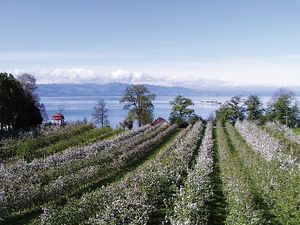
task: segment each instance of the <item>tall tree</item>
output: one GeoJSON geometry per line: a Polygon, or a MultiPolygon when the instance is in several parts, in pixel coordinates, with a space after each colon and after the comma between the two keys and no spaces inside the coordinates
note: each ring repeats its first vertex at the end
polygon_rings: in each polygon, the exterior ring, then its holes
{"type": "Polygon", "coordinates": [[[39,110],[36,106],[32,96],[28,94],[24,91],[20,82],[14,78],[12,74],[0,73],[0,117],[1,131],[5,128],[8,129],[20,128],[38,125],[42,122],[42,118],[39,110]]]}
{"type": "Polygon", "coordinates": [[[170,115],[169,119],[171,123],[175,123],[182,127],[183,126],[185,126],[193,121],[193,118],[195,118],[195,113],[193,109],[189,108],[190,106],[194,105],[194,104],[191,99],[179,95],[172,101],[170,101],[170,105],[172,106],[172,111],[170,114],[170,115]]]}
{"type": "Polygon", "coordinates": [[[20,75],[17,78],[18,80],[21,84],[25,92],[29,93],[37,102],[40,99],[37,99],[38,97],[35,92],[37,89],[36,80],[34,76],[30,74],[25,73],[20,75]]]}
{"type": "Polygon", "coordinates": [[[100,123],[101,127],[104,127],[104,125],[108,124],[108,114],[109,110],[106,108],[106,104],[104,100],[103,99],[99,99],[96,106],[94,108],[94,113],[93,111],[92,116],[96,123],[100,123]]]}
{"type": "Polygon", "coordinates": [[[260,120],[263,114],[263,105],[259,97],[255,95],[251,95],[244,101],[245,109],[247,113],[248,120],[260,120]]]}
{"type": "Polygon", "coordinates": [[[217,119],[223,123],[226,121],[228,121],[232,123],[235,123],[238,119],[240,120],[244,119],[245,115],[244,114],[245,109],[244,108],[242,105],[241,98],[240,96],[234,96],[228,101],[227,101],[223,104],[221,106],[217,111],[216,114],[217,119]]]}
{"type": "Polygon", "coordinates": [[[139,127],[148,123],[151,122],[154,108],[153,102],[156,96],[148,90],[145,86],[141,85],[132,85],[128,87],[127,86],[124,96],[120,99],[120,103],[121,103],[125,104],[123,109],[129,109],[133,114],[138,123],[139,127]]]}
{"type": "Polygon", "coordinates": [[[296,125],[298,116],[299,116],[299,111],[297,103],[294,97],[296,95],[292,92],[284,89],[281,89],[277,92],[276,92],[270,103],[266,110],[266,118],[267,120],[276,121],[280,123],[290,127],[294,127],[296,125]]]}
{"type": "Polygon", "coordinates": [[[44,121],[48,121],[48,114],[47,116],[45,105],[40,102],[40,98],[36,92],[38,87],[37,88],[36,79],[32,74],[25,73],[20,75],[17,78],[20,83],[26,94],[31,95],[31,96],[35,103],[36,107],[38,107],[39,108],[44,121]]]}

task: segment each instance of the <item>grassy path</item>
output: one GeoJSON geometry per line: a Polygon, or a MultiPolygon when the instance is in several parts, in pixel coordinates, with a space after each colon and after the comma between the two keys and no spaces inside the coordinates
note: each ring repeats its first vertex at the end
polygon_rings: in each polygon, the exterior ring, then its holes
{"type": "MultiPolygon", "coordinates": [[[[85,187],[81,188],[77,191],[70,194],[62,197],[55,201],[51,202],[51,204],[62,205],[67,202],[69,198],[79,198],[85,193],[90,192],[104,185],[108,185],[109,184],[120,180],[125,177],[128,173],[132,172],[149,161],[155,159],[157,155],[164,151],[166,146],[173,142],[180,133],[181,129],[177,129],[177,130],[164,139],[162,143],[157,146],[144,157],[140,159],[134,161],[127,166],[122,168],[121,170],[118,170],[109,174],[105,177],[100,178],[91,184],[90,184],[85,187]]],[[[10,225],[33,224],[35,220],[42,212],[42,205],[24,214],[22,214],[6,220],[4,224],[10,225]]]]}
{"type": "Polygon", "coordinates": [[[241,147],[245,148],[245,146],[241,146],[239,140],[241,138],[238,134],[238,133],[235,129],[231,124],[226,124],[226,126],[225,133],[229,142],[235,158],[236,158],[237,165],[240,169],[247,182],[251,192],[253,198],[252,199],[253,209],[261,212],[262,223],[265,224],[272,224],[277,225],[281,224],[273,213],[272,210],[264,200],[261,195],[260,191],[257,185],[251,176],[252,175],[249,171],[244,164],[243,158],[241,158],[240,152],[239,148],[241,147]]]}
{"type": "Polygon", "coordinates": [[[213,151],[213,172],[211,175],[211,177],[213,193],[212,201],[208,203],[209,205],[209,210],[208,225],[221,225],[225,224],[225,222],[227,214],[227,205],[225,196],[223,192],[223,185],[220,174],[219,157],[217,141],[216,136],[216,130],[214,127],[213,138],[214,142],[213,151]]]}

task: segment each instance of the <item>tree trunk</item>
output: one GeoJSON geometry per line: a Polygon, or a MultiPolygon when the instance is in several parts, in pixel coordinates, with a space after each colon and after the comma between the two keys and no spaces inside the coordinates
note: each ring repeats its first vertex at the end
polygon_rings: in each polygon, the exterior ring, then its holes
{"type": "Polygon", "coordinates": [[[142,120],[141,116],[138,116],[138,126],[141,127],[142,125],[142,120]]]}

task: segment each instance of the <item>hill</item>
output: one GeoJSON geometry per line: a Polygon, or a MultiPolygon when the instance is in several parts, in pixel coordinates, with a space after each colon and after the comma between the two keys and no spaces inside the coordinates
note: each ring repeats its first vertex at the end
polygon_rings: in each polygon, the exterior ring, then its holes
{"type": "MultiPolygon", "coordinates": [[[[256,94],[262,96],[272,96],[279,87],[266,87],[244,86],[224,86],[216,84],[215,86],[210,85],[208,86],[199,86],[199,90],[181,87],[175,87],[144,84],[149,90],[157,95],[167,95],[171,96],[175,95],[196,96],[226,96],[241,95],[246,96],[250,94],[256,94]]],[[[90,83],[74,84],[70,83],[48,84],[38,84],[38,92],[39,96],[44,97],[51,97],[74,96],[119,96],[123,95],[126,88],[130,84],[124,83],[119,83],[116,82],[112,83],[102,84],[90,83]]],[[[300,96],[299,88],[289,88],[297,93],[295,94],[300,96]]]]}

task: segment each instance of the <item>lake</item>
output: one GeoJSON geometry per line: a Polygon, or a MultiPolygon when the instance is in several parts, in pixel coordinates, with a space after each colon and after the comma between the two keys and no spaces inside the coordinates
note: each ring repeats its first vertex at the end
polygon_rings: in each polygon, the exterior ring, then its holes
{"type": "MultiPolygon", "coordinates": [[[[75,96],[73,97],[41,97],[41,102],[45,104],[47,113],[50,120],[52,115],[58,112],[59,108],[62,108],[66,121],[73,121],[82,120],[86,117],[90,121],[92,121],[92,117],[91,115],[96,104],[98,99],[103,99],[106,103],[109,110],[108,117],[110,123],[112,127],[116,127],[126,116],[128,111],[123,109],[123,105],[119,103],[120,96],[75,96]]],[[[206,105],[199,103],[202,101],[209,100],[213,99],[223,103],[231,97],[228,96],[224,97],[220,96],[188,96],[194,103],[193,108],[197,114],[206,119],[210,114],[214,113],[216,109],[218,109],[219,105],[206,105]]],[[[169,102],[175,98],[175,96],[157,96],[154,102],[155,109],[154,112],[154,118],[160,117],[168,119],[171,111],[171,107],[169,102]]],[[[261,98],[265,105],[272,98],[267,96],[261,98]]]]}

